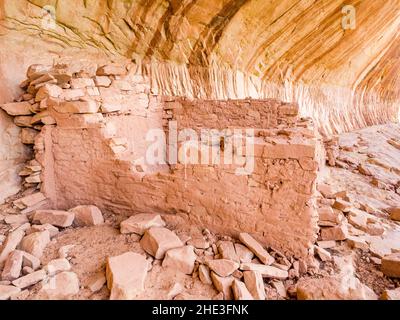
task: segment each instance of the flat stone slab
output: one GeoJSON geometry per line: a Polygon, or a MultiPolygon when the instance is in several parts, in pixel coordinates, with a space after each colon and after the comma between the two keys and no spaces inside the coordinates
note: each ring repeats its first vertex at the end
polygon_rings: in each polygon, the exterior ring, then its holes
{"type": "Polygon", "coordinates": [[[179,248],[171,249],[166,252],[165,257],[162,264],[163,267],[170,268],[177,270],[188,275],[193,273],[196,257],[193,246],[186,246],[179,248]]]}
{"type": "Polygon", "coordinates": [[[232,290],[235,300],[254,300],[251,294],[244,283],[236,279],[235,279],[232,284],[232,290]]]}
{"type": "Polygon", "coordinates": [[[7,300],[14,295],[19,294],[17,293],[21,292],[21,289],[14,286],[8,285],[0,285],[0,300],[7,300]]]}
{"type": "Polygon", "coordinates": [[[207,263],[208,267],[213,271],[220,276],[225,277],[232,275],[239,267],[239,263],[236,262],[231,260],[225,259],[217,259],[215,260],[209,260],[207,263]]]}
{"type": "Polygon", "coordinates": [[[75,216],[73,224],[80,227],[83,226],[91,226],[100,225],[104,223],[104,219],[102,213],[99,208],[93,205],[83,205],[75,207],[69,210],[70,212],[74,213],[75,216]]]}
{"type": "Polygon", "coordinates": [[[251,263],[242,263],[239,268],[243,271],[255,271],[259,272],[262,276],[263,277],[274,279],[284,280],[288,278],[288,271],[282,270],[276,267],[259,264],[251,263]]]}
{"type": "Polygon", "coordinates": [[[122,221],[120,225],[120,232],[124,234],[134,233],[139,235],[143,235],[145,231],[151,228],[156,227],[165,227],[165,223],[159,214],[139,214],[132,216],[126,220],[122,221]]]}
{"type": "Polygon", "coordinates": [[[75,216],[76,215],[72,212],[56,210],[37,210],[34,214],[33,220],[38,221],[42,224],[46,224],[46,223],[59,227],[67,227],[71,226],[74,220],[75,216]]]}
{"type": "Polygon", "coordinates": [[[141,246],[147,253],[151,255],[157,259],[163,259],[167,251],[171,249],[178,248],[183,246],[183,244],[176,234],[168,229],[164,228],[157,227],[153,227],[145,232],[140,242],[141,246]]]}
{"type": "Polygon", "coordinates": [[[388,255],[387,255],[382,258],[381,265],[381,270],[386,276],[400,278],[400,253],[396,253],[388,255]]]}
{"type": "Polygon", "coordinates": [[[15,286],[21,289],[24,289],[41,281],[45,279],[47,275],[45,270],[39,270],[32,273],[15,280],[11,283],[15,286]]]}
{"type": "Polygon", "coordinates": [[[144,285],[148,270],[148,262],[145,256],[131,252],[127,252],[123,254],[115,257],[109,257],[107,260],[106,270],[107,286],[111,292],[110,300],[134,300],[144,289],[144,285]]]}
{"type": "Polygon", "coordinates": [[[47,245],[50,241],[50,235],[49,231],[45,230],[46,231],[32,233],[32,234],[25,236],[21,242],[21,250],[22,250],[31,254],[37,258],[39,259],[42,257],[44,249],[45,249],[47,245]]]}
{"type": "Polygon", "coordinates": [[[260,261],[266,265],[271,265],[275,260],[263,247],[263,246],[250,235],[246,233],[240,233],[239,236],[240,241],[244,244],[258,257],[260,261]]]}
{"type": "Polygon", "coordinates": [[[257,300],[265,300],[266,296],[264,286],[264,282],[261,273],[257,271],[244,271],[243,274],[244,278],[244,282],[249,291],[254,299],[257,300]]]}
{"type": "Polygon", "coordinates": [[[42,287],[39,293],[40,294],[44,295],[45,298],[51,300],[64,300],[71,299],[75,295],[79,293],[80,286],[79,285],[79,279],[77,275],[73,272],[62,272],[48,279],[46,283],[42,285],[42,287]]]}

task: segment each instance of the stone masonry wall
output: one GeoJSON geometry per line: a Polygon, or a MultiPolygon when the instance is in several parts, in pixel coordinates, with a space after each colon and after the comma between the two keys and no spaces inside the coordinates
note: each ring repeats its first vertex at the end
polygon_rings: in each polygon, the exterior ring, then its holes
{"type": "MultiPolygon", "coordinates": [[[[151,95],[146,79],[120,66],[111,65],[98,68],[97,75],[81,73],[69,74],[63,66],[52,67],[36,66],[28,70],[29,81],[21,85],[27,90],[25,101],[2,106],[7,111],[13,109],[23,110],[29,104],[29,113],[19,122],[25,132],[22,136],[23,142],[34,145],[35,160],[41,166],[41,171],[25,172],[29,184],[36,183],[47,198],[47,204],[54,208],[65,209],[81,204],[97,204],[102,210],[124,215],[131,215],[141,212],[156,212],[178,217],[182,223],[206,227],[216,232],[235,235],[247,231],[264,244],[299,257],[306,256],[317,235],[317,216],[314,199],[319,157],[319,144],[310,119],[297,119],[297,106],[273,100],[239,100],[215,101],[189,100],[151,95]],[[206,147],[220,159],[198,164],[181,163],[150,164],[144,156],[154,142],[146,138],[150,130],[157,130],[170,139],[170,124],[177,122],[177,131],[188,128],[199,134],[203,128],[220,130],[223,134],[217,141],[211,140],[199,141],[197,147],[206,147]],[[237,175],[237,169],[246,168],[249,162],[254,163],[254,170],[246,174],[237,175]],[[234,161],[229,164],[224,164],[225,150],[232,150],[234,161]],[[250,144],[255,154],[243,156],[238,152],[250,144]],[[254,129],[254,140],[250,143],[245,129],[254,129]],[[234,129],[241,130],[239,135],[234,129]]],[[[187,141],[182,139],[177,145],[178,152],[187,141]]],[[[189,155],[198,150],[189,149],[189,155]]]]}

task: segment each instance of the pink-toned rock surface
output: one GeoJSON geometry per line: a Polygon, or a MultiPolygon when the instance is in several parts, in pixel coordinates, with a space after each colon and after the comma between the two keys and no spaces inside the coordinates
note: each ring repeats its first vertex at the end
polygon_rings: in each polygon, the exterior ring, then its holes
{"type": "MultiPolygon", "coordinates": [[[[121,106],[119,114],[110,113],[89,123],[85,119],[85,115],[67,115],[59,113],[50,106],[48,110],[57,123],[57,126],[44,126],[36,142],[36,158],[42,166],[42,187],[53,206],[62,209],[67,209],[83,203],[95,203],[101,210],[130,215],[135,212],[160,212],[174,215],[180,211],[179,219],[186,218],[189,223],[196,224],[200,223],[216,232],[227,233],[237,236],[237,230],[250,232],[265,245],[273,246],[299,256],[305,256],[316,236],[316,212],[312,205],[318,166],[321,159],[320,146],[311,122],[307,120],[299,121],[297,106],[272,100],[253,101],[243,100],[224,102],[162,98],[149,95],[145,85],[139,87],[140,91],[123,92],[112,84],[110,88],[121,94],[113,96],[114,102],[121,106]],[[186,163],[180,152],[177,156],[178,164],[172,164],[170,171],[162,156],[156,164],[147,158],[153,143],[145,138],[156,131],[169,137],[175,121],[179,130],[192,127],[191,133],[200,137],[200,128],[220,130],[220,139],[227,139],[223,146],[218,142],[219,148],[211,146],[208,153],[214,157],[201,164],[186,163]],[[223,129],[232,128],[242,131],[250,127],[255,128],[254,144],[243,139],[243,150],[248,151],[247,162],[233,156],[233,164],[221,163],[215,167],[215,151],[218,158],[224,152],[224,148],[238,148],[229,138],[223,138],[223,129]],[[243,108],[250,108],[246,116],[242,117],[240,113],[243,108]],[[215,201],[219,206],[210,213],[215,201]],[[226,189],[233,189],[232,193],[227,194],[226,189]],[[210,185],[216,188],[211,192],[210,185]],[[275,134],[277,138],[268,138],[275,134]]],[[[134,85],[145,83],[143,79],[129,74],[125,80],[134,85]]],[[[101,93],[99,99],[104,102],[108,96],[101,93]]],[[[176,145],[180,151],[183,147],[183,140],[176,145]]]]}

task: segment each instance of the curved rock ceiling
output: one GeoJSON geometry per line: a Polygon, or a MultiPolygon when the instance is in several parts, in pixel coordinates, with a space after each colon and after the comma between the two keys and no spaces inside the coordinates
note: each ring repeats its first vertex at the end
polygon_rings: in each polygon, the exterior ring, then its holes
{"type": "Polygon", "coordinates": [[[391,120],[397,120],[400,94],[400,0],[169,0],[2,0],[0,12],[2,20],[1,34],[8,44],[17,39],[25,44],[40,40],[50,47],[49,51],[60,52],[67,48],[96,49],[108,55],[128,57],[139,63],[156,64],[157,68],[151,68],[154,82],[161,93],[218,98],[230,98],[247,96],[260,97],[274,97],[298,102],[304,115],[313,115],[325,132],[342,131],[391,120]],[[355,29],[344,29],[342,21],[348,14],[341,11],[346,4],[355,8],[355,29]],[[55,19],[47,19],[43,8],[47,9],[55,19]]]}

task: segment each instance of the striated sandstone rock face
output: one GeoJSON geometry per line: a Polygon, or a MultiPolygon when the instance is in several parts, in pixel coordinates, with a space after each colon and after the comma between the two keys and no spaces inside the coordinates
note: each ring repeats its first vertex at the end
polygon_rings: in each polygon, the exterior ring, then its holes
{"type": "MultiPolygon", "coordinates": [[[[172,1],[157,0],[147,1],[98,1],[4,0],[0,8],[1,30],[0,41],[5,44],[0,52],[3,59],[0,68],[9,69],[6,65],[24,69],[34,56],[37,62],[58,62],[74,55],[89,63],[96,63],[108,56],[133,59],[151,75],[153,89],[159,93],[208,98],[278,98],[284,101],[299,101],[301,115],[313,116],[324,132],[342,131],[364,126],[398,119],[399,78],[397,72],[400,61],[399,14],[400,4],[398,0],[377,1],[367,0],[349,3],[343,0],[317,1],[216,0],[172,1]],[[351,15],[343,6],[351,4],[355,11],[354,19],[349,22],[351,15]]],[[[15,75],[6,71],[7,87],[14,92],[15,75]]]]}

